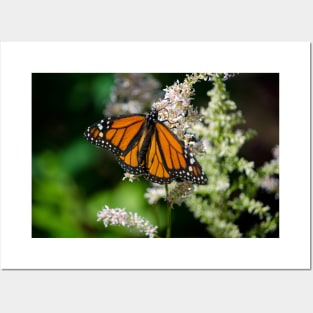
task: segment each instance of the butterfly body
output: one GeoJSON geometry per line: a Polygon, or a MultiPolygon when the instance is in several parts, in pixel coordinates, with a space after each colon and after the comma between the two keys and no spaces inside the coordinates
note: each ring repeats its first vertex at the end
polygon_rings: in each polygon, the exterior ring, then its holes
{"type": "Polygon", "coordinates": [[[169,183],[176,179],[181,180],[188,180],[198,184],[207,184],[207,178],[199,164],[192,154],[187,145],[180,141],[174,133],[162,122],[158,120],[158,111],[154,108],[150,113],[144,114],[133,114],[116,117],[108,117],[89,126],[83,136],[91,143],[101,147],[109,149],[113,153],[124,170],[135,175],[144,175],[147,180],[161,184],[169,183]]]}

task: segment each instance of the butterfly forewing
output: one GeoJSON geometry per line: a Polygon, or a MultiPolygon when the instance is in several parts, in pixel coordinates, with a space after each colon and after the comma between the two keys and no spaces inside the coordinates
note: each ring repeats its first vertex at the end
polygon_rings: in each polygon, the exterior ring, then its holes
{"type": "Polygon", "coordinates": [[[139,138],[144,126],[145,122],[145,115],[137,114],[135,115],[131,115],[116,117],[109,117],[105,118],[100,121],[95,123],[88,127],[83,136],[91,143],[101,147],[106,148],[112,151],[117,156],[125,154],[134,146],[136,142],[139,138]]]}

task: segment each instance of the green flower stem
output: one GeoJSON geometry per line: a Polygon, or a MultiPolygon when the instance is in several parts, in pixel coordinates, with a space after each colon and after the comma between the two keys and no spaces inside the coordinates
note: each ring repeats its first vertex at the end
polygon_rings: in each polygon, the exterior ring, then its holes
{"type": "MultiPolygon", "coordinates": [[[[167,213],[168,221],[166,234],[166,238],[170,238],[171,236],[171,218],[172,208],[172,204],[169,200],[167,203],[167,209],[168,209],[167,213]]],[[[166,196],[167,199],[168,197],[168,186],[169,185],[165,184],[166,196]]]]}

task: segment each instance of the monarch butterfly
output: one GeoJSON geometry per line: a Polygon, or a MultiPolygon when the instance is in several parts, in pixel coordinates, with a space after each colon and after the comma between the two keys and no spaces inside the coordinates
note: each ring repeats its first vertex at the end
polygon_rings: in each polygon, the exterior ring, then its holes
{"type": "Polygon", "coordinates": [[[187,146],[181,141],[177,137],[163,122],[158,120],[158,111],[155,107],[152,111],[146,114],[133,114],[114,117],[107,117],[95,123],[88,127],[84,134],[85,139],[91,143],[101,147],[109,149],[116,157],[119,163],[125,171],[135,175],[143,175],[148,180],[155,183],[164,184],[169,183],[176,179],[181,180],[187,180],[197,184],[207,184],[207,177],[201,167],[187,146]]]}

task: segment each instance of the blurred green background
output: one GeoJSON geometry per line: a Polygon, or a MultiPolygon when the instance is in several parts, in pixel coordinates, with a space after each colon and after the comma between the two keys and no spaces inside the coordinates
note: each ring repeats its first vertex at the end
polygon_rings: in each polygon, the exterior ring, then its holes
{"type": "MultiPolygon", "coordinates": [[[[105,105],[109,102],[114,80],[114,74],[86,73],[33,73],[32,78],[32,237],[55,237],[139,237],[143,235],[121,227],[111,227],[105,228],[101,222],[97,222],[97,213],[106,204],[112,208],[116,207],[125,208],[149,219],[152,224],[159,224],[159,236],[164,236],[166,224],[166,207],[164,202],[157,206],[150,206],[144,198],[145,189],[151,184],[142,178],[132,183],[122,180],[123,172],[110,152],[90,144],[83,137],[84,130],[92,123],[102,118],[105,105]]],[[[255,161],[256,165],[261,165],[272,158],[271,149],[279,143],[278,121],[279,113],[279,74],[241,74],[226,82],[231,96],[243,114],[247,122],[242,128],[254,128],[259,135],[243,146],[241,154],[249,160],[255,161]]],[[[193,216],[184,205],[173,210],[173,218],[172,237],[209,237],[204,225],[193,218],[193,216]]],[[[209,100],[206,93],[212,86],[210,82],[202,82],[196,85],[196,94],[193,102],[196,107],[206,106],[209,100]]],[[[186,74],[153,74],[161,83],[161,90],[178,79],[182,81],[186,74]]],[[[263,192],[260,197],[263,202],[278,211],[278,200],[263,192]]]]}

